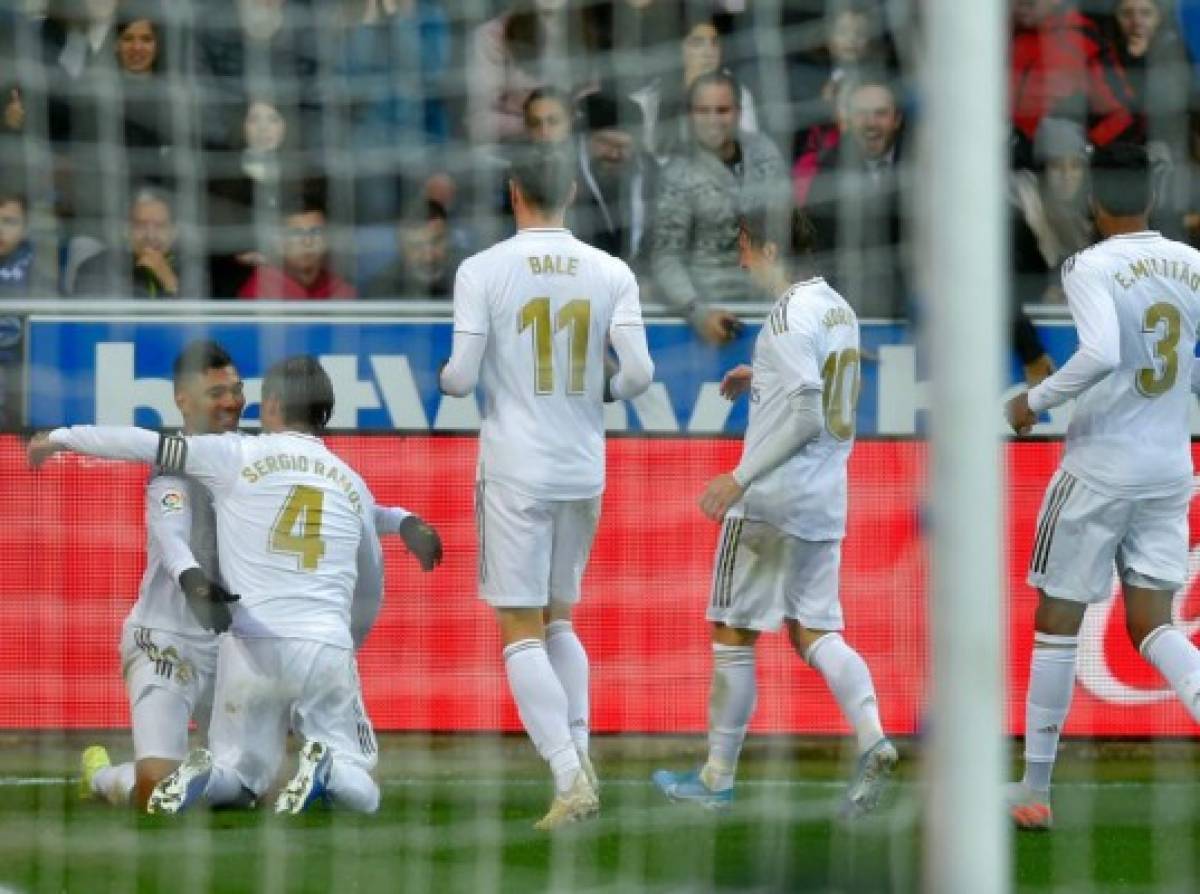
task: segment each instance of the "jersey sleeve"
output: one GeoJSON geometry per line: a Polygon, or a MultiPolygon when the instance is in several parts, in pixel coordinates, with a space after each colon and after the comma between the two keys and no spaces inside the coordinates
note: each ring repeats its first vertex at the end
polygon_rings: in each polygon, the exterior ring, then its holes
{"type": "Polygon", "coordinates": [[[177,435],[164,435],[160,438],[154,464],[165,474],[185,474],[194,478],[213,491],[226,490],[239,476],[242,464],[242,442],[248,436],[237,433],[220,434],[191,436],[177,435]]]}
{"type": "Polygon", "coordinates": [[[621,326],[639,326],[643,325],[639,286],[635,277],[628,265],[621,261],[616,261],[616,279],[615,283],[616,297],[610,329],[621,326]]]}
{"type": "Polygon", "coordinates": [[[350,625],[352,638],[356,649],[361,647],[374,624],[382,604],[384,572],[383,554],[376,527],[376,520],[381,517],[370,491],[359,481],[359,491],[364,500],[361,537],[356,558],[356,577],[354,594],[352,599],[350,625]]]}
{"type": "Polygon", "coordinates": [[[1064,265],[1062,279],[1069,307],[1078,334],[1079,344],[1075,352],[1060,369],[1029,391],[1028,402],[1031,410],[1039,412],[1058,406],[1077,396],[1108,374],[1120,363],[1120,329],[1116,310],[1105,275],[1085,258],[1077,256],[1074,262],[1064,265]]]}
{"type": "Polygon", "coordinates": [[[490,318],[486,298],[486,293],[474,270],[475,265],[469,262],[463,262],[457,271],[454,285],[453,304],[454,332],[487,337],[490,327],[490,318]]]}
{"type": "Polygon", "coordinates": [[[192,511],[187,485],[182,479],[172,476],[157,476],[151,480],[146,489],[146,521],[149,540],[161,559],[163,566],[175,581],[181,573],[200,564],[192,552],[190,544],[192,511]]]}
{"type": "Polygon", "coordinates": [[[413,514],[402,507],[391,507],[375,506],[373,514],[373,522],[377,535],[399,534],[402,522],[413,514]]]}

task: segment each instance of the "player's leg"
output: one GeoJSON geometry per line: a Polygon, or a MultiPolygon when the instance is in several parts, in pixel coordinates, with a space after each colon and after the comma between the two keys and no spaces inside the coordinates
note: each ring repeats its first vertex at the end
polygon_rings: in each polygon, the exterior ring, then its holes
{"type": "Polygon", "coordinates": [[[1010,814],[1019,828],[1035,830],[1051,827],[1050,789],[1057,748],[1073,696],[1079,631],[1087,605],[1109,597],[1116,550],[1130,519],[1129,505],[1094,493],[1067,473],[1059,471],[1049,486],[1040,513],[1027,582],[1039,589],[1026,702],[1023,780],[1009,791],[1010,814]]]}
{"type": "Polygon", "coordinates": [[[1139,501],[1127,536],[1118,552],[1117,565],[1123,584],[1128,635],[1143,657],[1161,673],[1195,721],[1200,723],[1200,651],[1172,622],[1173,597],[1187,579],[1188,494],[1182,494],[1177,498],[1139,501]]]}
{"type": "Polygon", "coordinates": [[[655,771],[654,782],[671,800],[692,801],[711,808],[721,808],[731,803],[738,762],[756,701],[755,644],[761,631],[777,629],[782,618],[781,593],[790,553],[789,539],[770,525],[729,516],[724,520],[715,559],[707,618],[712,624],[713,669],[709,697],[708,754],[700,771],[685,772],[655,771]]]}
{"type": "Polygon", "coordinates": [[[594,815],[599,803],[584,774],[568,723],[568,697],[551,664],[546,650],[543,611],[548,605],[554,518],[549,503],[530,498],[492,482],[485,482],[477,490],[480,596],[495,609],[501,633],[506,676],[523,725],[539,754],[547,761],[554,778],[556,798],[543,824],[554,814],[568,820],[594,815]],[[563,805],[578,804],[578,811],[572,806],[563,813],[563,805]]]}
{"type": "Polygon", "coordinates": [[[789,639],[797,655],[822,676],[856,737],[858,758],[854,775],[847,789],[842,808],[844,817],[853,818],[865,814],[877,805],[884,786],[899,760],[896,750],[884,734],[879,713],[878,699],[869,668],[859,653],[848,644],[842,635],[844,623],[839,590],[841,541],[808,541],[795,539],[783,598],[789,639]]]}
{"type": "Polygon", "coordinates": [[[550,568],[549,604],[544,613],[547,655],[567,697],[567,712],[569,728],[584,771],[595,790],[599,784],[589,753],[590,718],[589,665],[587,652],[572,623],[572,611],[581,598],[581,584],[599,519],[600,498],[588,500],[566,501],[553,505],[554,523],[550,568]]]}
{"type": "Polygon", "coordinates": [[[303,740],[297,772],[276,800],[276,813],[299,813],[320,802],[364,813],[374,813],[379,807],[380,791],[371,774],[376,764],[378,750],[375,736],[361,697],[361,687],[353,651],[323,644],[297,642],[288,660],[304,678],[304,686],[294,706],[295,731],[303,740]]]}

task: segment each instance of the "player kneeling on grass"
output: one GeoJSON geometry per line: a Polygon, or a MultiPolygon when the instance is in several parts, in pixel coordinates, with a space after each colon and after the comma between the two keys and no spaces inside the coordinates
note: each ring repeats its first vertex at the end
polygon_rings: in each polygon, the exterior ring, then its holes
{"type": "Polygon", "coordinates": [[[1075,398],[1063,459],[1045,494],[1027,580],[1039,593],[1025,715],[1025,770],[1023,780],[1009,789],[1010,815],[1019,828],[1037,830],[1052,826],[1049,791],[1057,746],[1073,695],[1078,635],[1087,605],[1111,598],[1114,566],[1123,588],[1128,636],[1143,657],[1165,677],[1194,720],[1200,721],[1200,652],[1172,622],[1172,599],[1186,579],[1188,566],[1188,509],[1194,481],[1189,422],[1200,377],[1195,355],[1200,314],[1200,252],[1148,229],[1152,197],[1149,162],[1142,146],[1115,144],[1097,151],[1092,158],[1092,210],[1102,241],[1068,259],[1063,266],[1062,283],[1079,336],[1079,348],[1057,373],[1010,401],[1005,412],[1014,432],[1026,434],[1037,421],[1037,414],[1075,398]]]}
{"type": "MultiPolygon", "coordinates": [[[[264,435],[163,436],[137,428],[79,426],[57,430],[30,443],[29,456],[35,466],[63,448],[108,458],[153,462],[165,473],[187,475],[213,493],[218,545],[223,576],[241,599],[232,608],[229,634],[220,639],[210,737],[212,752],[198,748],[154,788],[149,801],[150,812],[176,813],[203,799],[212,805],[245,805],[261,797],[276,778],[290,725],[304,740],[297,773],[276,802],[276,811],[295,813],[323,800],[368,813],[378,807],[379,791],[370,774],[376,762],[376,742],[362,702],[353,649],[368,629],[378,603],[382,562],[373,497],[360,478],[317,437],[333,412],[332,382],[315,358],[300,356],[275,364],[263,380],[261,414],[264,435]]],[[[407,540],[428,568],[440,560],[440,544],[429,526],[406,519],[407,540]]]]}
{"type": "Polygon", "coordinates": [[[726,374],[720,389],[729,400],[750,392],[750,417],[739,467],[710,481],[699,503],[708,518],[722,522],[707,617],[712,623],[714,666],[709,705],[709,752],[704,766],[694,772],[655,771],[653,781],[668,798],[720,809],[732,803],[737,762],[756,701],[755,646],[759,634],[785,624],[794,650],[824,677],[857,737],[860,758],[841,811],[849,819],[874,809],[899,756],[882,730],[872,678],[864,661],[842,638],[843,619],[838,589],[841,542],[845,529],[847,483],[846,466],[853,442],[859,382],[859,328],[853,309],[819,276],[792,284],[789,257],[806,254],[811,243],[811,224],[791,206],[764,208],[743,218],[739,236],[740,262],[763,291],[780,296],[756,340],[752,367],[740,366],[726,374]]]}
{"type": "Polygon", "coordinates": [[[512,166],[510,190],[518,234],[464,261],[455,277],[453,354],[439,377],[444,393],[465,396],[481,383],[486,399],[479,441],[476,493],[480,596],[497,610],[509,686],[526,731],[553,773],[556,796],[537,828],[547,830],[595,815],[599,807],[597,784],[588,753],[588,657],[570,621],[598,521],[605,474],[603,400],[634,398],[648,387],[654,370],[646,344],[636,280],[626,264],[576,239],[563,226],[564,212],[574,193],[572,156],[551,146],[522,152],[512,166]],[[620,364],[611,377],[605,367],[606,342],[611,342],[620,364]]]}

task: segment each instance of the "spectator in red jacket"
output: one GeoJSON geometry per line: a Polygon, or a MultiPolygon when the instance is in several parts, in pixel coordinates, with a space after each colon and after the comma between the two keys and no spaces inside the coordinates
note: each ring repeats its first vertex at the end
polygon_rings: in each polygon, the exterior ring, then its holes
{"type": "Polygon", "coordinates": [[[256,268],[239,292],[238,297],[245,299],[344,299],[357,297],[352,285],[335,274],[330,267],[326,216],[323,203],[312,196],[303,196],[283,212],[279,248],[280,266],[264,265],[256,268]]]}
{"type": "Polygon", "coordinates": [[[1071,0],[1012,0],[1013,35],[1011,53],[1010,86],[1013,123],[1026,148],[1031,146],[1040,121],[1048,115],[1086,122],[1088,140],[1095,146],[1104,146],[1119,137],[1141,139],[1133,108],[1133,96],[1111,43],[1105,39],[1097,23],[1075,10],[1071,0]]]}

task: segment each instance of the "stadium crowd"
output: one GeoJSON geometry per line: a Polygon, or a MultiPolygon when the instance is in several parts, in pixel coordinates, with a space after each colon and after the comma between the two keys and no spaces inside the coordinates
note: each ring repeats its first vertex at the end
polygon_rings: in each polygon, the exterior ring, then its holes
{"type": "MultiPolygon", "coordinates": [[[[567,223],[581,238],[625,259],[636,270],[647,302],[672,306],[715,344],[737,333],[736,305],[759,297],[736,261],[736,217],[766,194],[789,189],[810,215],[827,270],[863,318],[909,317],[915,304],[908,264],[912,132],[920,123],[914,76],[920,55],[920,2],[797,0],[784,3],[670,0],[336,0],[212,0],[203,4],[144,0],[7,0],[0,16],[0,296],[187,298],[447,298],[457,261],[513,229],[504,182],[507,152],[522,140],[569,142],[578,159],[578,192],[567,223]]],[[[1148,145],[1160,190],[1155,225],[1168,236],[1200,243],[1200,133],[1195,116],[1200,5],[1196,0],[1011,0],[1012,258],[1020,303],[1060,303],[1059,262],[1092,239],[1086,204],[1087,153],[1118,138],[1148,145]]],[[[1041,353],[1016,334],[1026,364],[1041,353]]]]}

